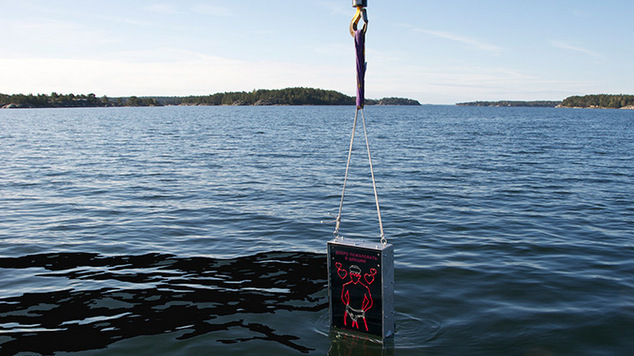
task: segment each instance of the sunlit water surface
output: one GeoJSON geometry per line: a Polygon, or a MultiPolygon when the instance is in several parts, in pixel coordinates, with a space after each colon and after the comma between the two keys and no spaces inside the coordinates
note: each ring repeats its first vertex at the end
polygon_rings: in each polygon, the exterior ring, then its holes
{"type": "MultiPolygon", "coordinates": [[[[334,225],[320,222],[337,212],[354,112],[352,107],[196,107],[0,110],[0,354],[28,352],[47,354],[81,351],[86,354],[305,354],[600,354],[629,354],[634,348],[634,111],[431,106],[413,107],[369,107],[365,110],[386,237],[395,247],[396,336],[384,345],[329,334],[325,250],[334,225]]],[[[357,138],[343,213],[342,235],[376,241],[379,233],[363,139],[357,138]]]]}

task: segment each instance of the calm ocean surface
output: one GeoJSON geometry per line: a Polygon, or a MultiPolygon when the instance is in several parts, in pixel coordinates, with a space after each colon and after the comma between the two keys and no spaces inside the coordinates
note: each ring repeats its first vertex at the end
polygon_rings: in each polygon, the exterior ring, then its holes
{"type": "MultiPolygon", "coordinates": [[[[368,106],[365,111],[386,237],[395,247],[396,336],[384,346],[329,334],[325,251],[333,229],[328,213],[337,214],[354,111],[354,107],[192,107],[0,110],[0,354],[66,354],[222,354],[497,355],[625,355],[634,353],[634,111],[527,108],[488,108],[444,106],[394,107],[368,106]]],[[[358,132],[344,208],[341,235],[378,241],[378,226],[362,132],[358,132]]]]}

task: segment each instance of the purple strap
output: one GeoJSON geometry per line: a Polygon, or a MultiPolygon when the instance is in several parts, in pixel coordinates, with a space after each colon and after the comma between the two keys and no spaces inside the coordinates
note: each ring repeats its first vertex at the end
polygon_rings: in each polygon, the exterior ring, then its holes
{"type": "Polygon", "coordinates": [[[363,108],[364,104],[364,89],[366,65],[365,58],[365,34],[363,30],[355,30],[355,36],[354,36],[356,55],[357,86],[357,91],[356,104],[357,108],[363,108]]]}

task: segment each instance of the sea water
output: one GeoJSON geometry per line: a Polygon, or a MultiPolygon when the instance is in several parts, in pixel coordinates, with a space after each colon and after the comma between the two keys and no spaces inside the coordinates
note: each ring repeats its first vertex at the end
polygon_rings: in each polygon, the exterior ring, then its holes
{"type": "MultiPolygon", "coordinates": [[[[354,112],[354,107],[181,107],[0,110],[0,354],[80,352],[84,354],[418,354],[629,354],[634,348],[634,111],[537,108],[492,108],[441,106],[393,107],[368,106],[365,110],[385,234],[395,248],[395,336],[384,345],[329,333],[325,251],[334,226],[327,222],[338,209],[354,112]]],[[[363,135],[358,131],[343,208],[341,235],[378,242],[379,231],[363,135]]]]}

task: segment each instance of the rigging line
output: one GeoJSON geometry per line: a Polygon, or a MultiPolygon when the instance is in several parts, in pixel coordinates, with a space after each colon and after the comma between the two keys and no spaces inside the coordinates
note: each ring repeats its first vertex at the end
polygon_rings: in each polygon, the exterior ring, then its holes
{"type": "Polygon", "coordinates": [[[381,242],[383,245],[387,244],[387,239],[385,238],[382,221],[377,190],[373,168],[368,137],[367,134],[365,119],[364,115],[364,111],[362,108],[361,110],[363,127],[366,145],[371,175],[374,194],[380,231],[381,242]]]}
{"type": "Polygon", "coordinates": [[[381,242],[383,245],[387,244],[387,240],[385,237],[382,221],[378,196],[370,149],[365,120],[364,111],[363,109],[357,108],[355,112],[353,127],[349,149],[346,166],[346,170],[345,172],[339,211],[335,221],[336,225],[333,234],[336,238],[340,238],[339,231],[341,220],[343,204],[345,195],[345,191],[348,177],[352,151],[358,119],[358,114],[360,110],[361,113],[364,135],[368,157],[373,189],[377,211],[380,233],[381,242]]]}
{"type": "Polygon", "coordinates": [[[347,160],[345,173],[339,210],[336,220],[335,231],[334,229],[333,234],[337,238],[339,238],[339,229],[341,221],[341,217],[346,186],[351,158],[355,134],[359,109],[357,108],[354,119],[352,132],[347,160]]]}

